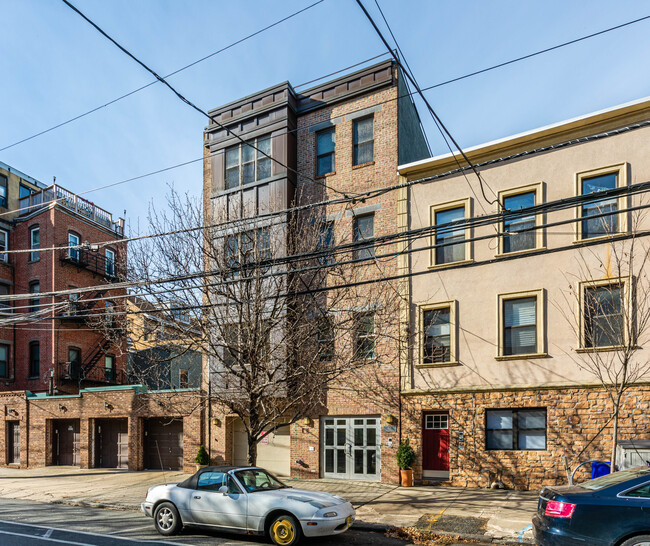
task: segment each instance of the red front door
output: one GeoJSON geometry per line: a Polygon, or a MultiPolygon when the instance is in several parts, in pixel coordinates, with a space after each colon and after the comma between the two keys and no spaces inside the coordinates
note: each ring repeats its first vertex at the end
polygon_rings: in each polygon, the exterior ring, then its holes
{"type": "Polygon", "coordinates": [[[448,413],[434,412],[423,414],[423,471],[449,471],[449,417],[448,413]]]}

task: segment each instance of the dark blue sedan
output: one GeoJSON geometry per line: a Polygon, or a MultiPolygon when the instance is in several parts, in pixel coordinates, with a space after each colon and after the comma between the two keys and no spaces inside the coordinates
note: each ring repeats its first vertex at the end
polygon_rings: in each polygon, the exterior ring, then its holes
{"type": "Polygon", "coordinates": [[[606,546],[650,546],[650,467],[639,467],[632,469],[613,473],[576,485],[544,488],[540,495],[537,514],[533,519],[534,533],[536,544],[544,546],[606,546]]]}

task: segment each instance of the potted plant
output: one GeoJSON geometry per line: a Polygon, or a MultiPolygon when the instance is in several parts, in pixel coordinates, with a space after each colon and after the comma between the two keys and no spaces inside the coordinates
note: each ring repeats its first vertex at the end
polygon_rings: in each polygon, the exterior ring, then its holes
{"type": "Polygon", "coordinates": [[[401,480],[401,485],[407,487],[413,486],[413,472],[411,467],[415,460],[416,456],[414,451],[409,442],[408,438],[400,441],[400,443],[396,453],[397,462],[400,470],[401,480]]]}
{"type": "Polygon", "coordinates": [[[196,466],[197,472],[201,468],[208,466],[209,462],[209,458],[208,454],[203,445],[201,445],[194,460],[196,466]]]}

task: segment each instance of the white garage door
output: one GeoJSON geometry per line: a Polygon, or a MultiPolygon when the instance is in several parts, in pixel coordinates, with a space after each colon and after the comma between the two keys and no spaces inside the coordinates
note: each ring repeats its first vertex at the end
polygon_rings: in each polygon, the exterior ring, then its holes
{"type": "MultiPolygon", "coordinates": [[[[285,426],[271,434],[267,434],[258,444],[258,448],[257,465],[269,471],[279,477],[288,477],[290,474],[290,426],[285,426]]],[[[238,465],[247,465],[247,436],[242,422],[238,420],[234,424],[233,445],[233,464],[238,465]]]]}

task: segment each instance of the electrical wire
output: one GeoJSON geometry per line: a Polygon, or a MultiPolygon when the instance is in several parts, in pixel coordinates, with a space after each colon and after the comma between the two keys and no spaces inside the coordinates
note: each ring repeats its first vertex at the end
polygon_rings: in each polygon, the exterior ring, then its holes
{"type": "Polygon", "coordinates": [[[255,151],[285,169],[294,173],[298,176],[309,180],[335,193],[345,196],[347,196],[347,193],[332,187],[320,180],[316,180],[287,165],[278,159],[272,156],[246,140],[227,126],[220,123],[217,119],[188,99],[182,94],[164,78],[120,44],[106,32],[71,3],[67,0],[60,0],[67,6],[81,17],[103,36],[117,47],[117,48],[151,74],[160,82],[170,90],[177,98],[194,110],[206,117],[215,125],[224,131],[244,145],[255,150],[255,151]]]}
{"type": "MultiPolygon", "coordinates": [[[[270,29],[310,9],[325,1],[319,0],[314,3],[252,33],[234,42],[180,68],[175,70],[163,77],[168,78],[217,55],[270,29]]],[[[149,83],[101,105],[65,121],[8,145],[0,149],[1,152],[45,134],[91,114],[139,92],[157,83],[159,80],[154,80],[149,83]]]]}

